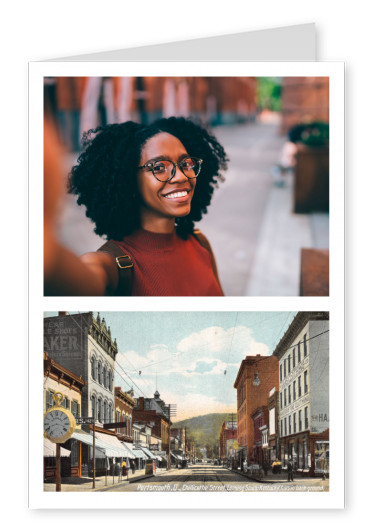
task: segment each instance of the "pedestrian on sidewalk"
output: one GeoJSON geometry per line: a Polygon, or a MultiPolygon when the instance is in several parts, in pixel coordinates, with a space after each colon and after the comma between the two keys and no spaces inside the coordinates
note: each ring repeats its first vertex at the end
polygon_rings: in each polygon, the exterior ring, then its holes
{"type": "Polygon", "coordinates": [[[70,173],[68,191],[77,196],[77,204],[86,206],[86,215],[94,222],[96,234],[106,237],[107,242],[95,252],[87,253],[79,258],[54,242],[52,277],[46,279],[45,294],[51,295],[216,296],[224,295],[219,280],[214,256],[208,241],[202,233],[194,229],[194,222],[201,220],[206,211],[217,183],[223,179],[221,172],[227,168],[227,156],[221,144],[204,128],[184,118],[159,119],[148,126],[131,122],[101,126],[84,134],[84,149],[70,173]]]}
{"type": "Polygon", "coordinates": [[[293,482],[294,481],[293,476],[293,463],[291,457],[288,461],[287,466],[288,478],[288,482],[291,481],[293,482]]]}

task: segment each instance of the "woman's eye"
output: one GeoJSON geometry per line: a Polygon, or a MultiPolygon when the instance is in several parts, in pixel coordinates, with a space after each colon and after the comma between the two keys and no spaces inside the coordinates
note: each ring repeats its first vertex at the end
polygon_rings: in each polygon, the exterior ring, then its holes
{"type": "Polygon", "coordinates": [[[195,161],[189,158],[190,159],[184,159],[181,164],[181,166],[185,169],[193,169],[195,166],[195,161]]]}
{"type": "Polygon", "coordinates": [[[154,164],[154,172],[159,173],[163,173],[167,171],[167,163],[162,161],[159,162],[154,164]]]}

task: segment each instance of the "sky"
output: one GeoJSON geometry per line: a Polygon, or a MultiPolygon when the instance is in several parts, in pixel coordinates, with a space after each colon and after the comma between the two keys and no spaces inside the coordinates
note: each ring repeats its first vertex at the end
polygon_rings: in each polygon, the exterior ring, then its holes
{"type": "Polygon", "coordinates": [[[233,386],[242,360],[248,355],[272,355],[274,349],[294,317],[295,312],[100,312],[100,316],[110,325],[112,338],[116,338],[118,347],[115,370],[115,384],[121,386],[127,392],[132,386],[136,396],[152,397],[157,388],[164,402],[177,405],[177,414],[172,420],[177,421],[205,414],[219,412],[236,412],[236,391],[233,386]]]}
{"type": "MultiPolygon", "coordinates": [[[[210,413],[236,413],[236,391],[233,386],[242,360],[248,355],[270,356],[297,312],[165,312],[155,311],[153,312],[100,312],[100,318],[104,317],[107,325],[110,326],[112,339],[116,338],[118,349],[115,366],[115,385],[128,392],[132,387],[136,396],[152,397],[157,388],[165,403],[176,405],[176,416],[171,420],[176,421],[210,413]]],[[[58,312],[46,312],[45,316],[56,315],[58,312]]],[[[98,312],[93,310],[95,318],[98,312]]]]}

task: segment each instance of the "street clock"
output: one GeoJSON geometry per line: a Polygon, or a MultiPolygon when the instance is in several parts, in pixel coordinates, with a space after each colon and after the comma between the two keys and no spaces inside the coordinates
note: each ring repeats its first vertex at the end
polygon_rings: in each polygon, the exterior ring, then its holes
{"type": "Polygon", "coordinates": [[[76,427],[75,418],[69,410],[61,406],[64,399],[63,395],[60,392],[54,393],[53,398],[55,405],[44,413],[44,436],[54,443],[63,443],[71,437],[76,427]]]}

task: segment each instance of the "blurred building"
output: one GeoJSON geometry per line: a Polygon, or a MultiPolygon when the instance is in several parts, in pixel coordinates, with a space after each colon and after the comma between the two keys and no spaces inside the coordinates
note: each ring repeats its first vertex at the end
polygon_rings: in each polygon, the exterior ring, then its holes
{"type": "Polygon", "coordinates": [[[252,77],[72,77],[56,78],[45,78],[45,90],[46,110],[55,116],[63,140],[70,151],[78,151],[80,147],[79,140],[84,132],[101,125],[131,120],[147,124],[158,118],[174,116],[182,116],[200,120],[207,125],[232,124],[254,120],[256,115],[256,102],[257,80],[252,77]]]}
{"type": "Polygon", "coordinates": [[[294,126],[298,124],[319,121],[329,123],[329,77],[284,77],[282,80],[282,112],[281,133],[285,134],[294,126]]]}

